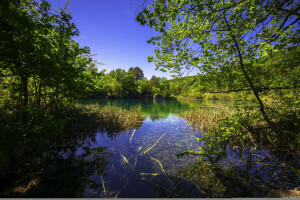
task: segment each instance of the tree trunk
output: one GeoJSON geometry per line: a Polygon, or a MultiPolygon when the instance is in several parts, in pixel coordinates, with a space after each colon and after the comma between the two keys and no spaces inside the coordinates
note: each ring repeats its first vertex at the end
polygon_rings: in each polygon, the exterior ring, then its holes
{"type": "Polygon", "coordinates": [[[21,95],[25,97],[23,99],[22,102],[22,106],[25,107],[28,105],[28,77],[25,75],[21,77],[22,92],[23,94],[21,95]]]}
{"type": "Polygon", "coordinates": [[[277,129],[276,125],[269,119],[265,111],[265,109],[264,105],[261,100],[256,89],[253,84],[244,67],[243,60],[240,50],[239,45],[235,37],[231,31],[230,25],[229,24],[225,16],[225,12],[224,10],[223,16],[231,36],[233,40],[238,53],[239,58],[240,66],[245,77],[250,86],[250,87],[254,94],[256,98],[259,103],[260,107],[260,111],[262,114],[265,120],[273,132],[289,146],[292,150],[296,152],[298,156],[300,156],[300,152],[294,144],[290,143],[286,137],[285,138],[281,130],[277,129]]]}

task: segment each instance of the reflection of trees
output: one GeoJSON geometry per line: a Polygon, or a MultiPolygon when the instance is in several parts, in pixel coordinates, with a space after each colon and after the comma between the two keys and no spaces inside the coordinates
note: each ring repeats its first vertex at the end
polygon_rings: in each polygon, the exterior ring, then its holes
{"type": "Polygon", "coordinates": [[[87,134],[85,138],[74,137],[72,140],[63,144],[59,144],[63,141],[56,141],[56,144],[49,148],[47,152],[39,152],[40,156],[32,158],[36,161],[35,165],[31,165],[31,169],[27,171],[23,170],[24,177],[19,188],[26,188],[29,182],[36,181],[32,186],[18,193],[12,194],[9,196],[34,197],[79,197],[84,190],[87,184],[97,184],[90,180],[89,181],[89,176],[93,175],[95,171],[99,174],[104,175],[104,171],[108,163],[108,158],[113,156],[107,152],[105,147],[101,147],[93,149],[87,147],[83,147],[83,153],[78,156],[77,150],[84,145],[83,139],[90,139],[87,134]]]}
{"type": "MultiPolygon", "coordinates": [[[[102,147],[90,149],[91,143],[95,141],[95,136],[98,130],[92,128],[84,130],[80,123],[78,128],[76,125],[72,130],[77,130],[78,132],[71,132],[63,137],[59,137],[55,138],[49,148],[40,148],[44,151],[41,150],[34,159],[38,161],[30,172],[39,172],[39,175],[35,176],[34,178],[38,177],[39,182],[38,182],[36,187],[32,187],[25,193],[20,196],[29,197],[78,197],[82,194],[86,187],[93,188],[99,187],[99,184],[95,180],[91,180],[88,178],[96,173],[100,177],[105,176],[105,170],[108,163],[109,165],[108,158],[112,156],[112,155],[106,152],[106,147],[102,147]],[[83,152],[78,156],[78,150],[82,148],[83,152]]],[[[107,134],[107,137],[112,140],[116,140],[124,130],[138,129],[143,123],[136,123],[131,126],[124,128],[115,124],[105,126],[102,134],[107,134]]],[[[31,178],[24,180],[24,182],[29,182],[31,178]]],[[[103,127],[99,129],[102,130],[103,127]]]]}
{"type": "Polygon", "coordinates": [[[88,147],[84,147],[82,155],[76,155],[77,149],[83,145],[75,142],[68,145],[63,145],[63,149],[57,148],[54,147],[50,152],[47,152],[43,158],[39,158],[39,164],[34,167],[34,171],[39,171],[38,178],[39,178],[39,182],[25,193],[21,196],[30,197],[79,197],[84,190],[87,184],[92,185],[97,184],[93,181],[88,179],[92,175],[96,172],[99,175],[105,175],[104,172],[108,163],[109,165],[108,158],[112,156],[112,155],[106,151],[106,147],[102,147],[91,149],[88,147]]]}
{"type": "MultiPolygon", "coordinates": [[[[22,146],[16,149],[20,154],[12,165],[11,170],[7,175],[7,179],[1,178],[1,189],[6,191],[0,193],[0,196],[13,197],[78,197],[84,190],[87,184],[91,187],[97,184],[88,178],[96,172],[100,176],[105,176],[104,172],[111,154],[107,153],[106,148],[102,147],[90,150],[91,142],[94,142],[97,129],[83,130],[80,124],[79,126],[63,134],[53,135],[54,134],[44,135],[28,134],[27,139],[26,146],[22,146]],[[83,152],[78,156],[78,150],[83,148],[83,152]]],[[[108,138],[113,139],[119,136],[122,130],[114,130],[112,128],[108,134],[108,138]]],[[[6,136],[6,141],[11,141],[15,140],[16,136],[12,134],[6,136]]],[[[139,128],[142,124],[138,124],[131,128],[139,128]]],[[[5,145],[10,148],[11,143],[7,142],[5,145]]],[[[14,156],[10,159],[16,159],[14,156]]],[[[2,147],[3,149],[7,147],[2,147]]]]}
{"type": "Polygon", "coordinates": [[[152,122],[153,121],[165,119],[169,116],[155,115],[149,115],[149,116],[152,122]]]}

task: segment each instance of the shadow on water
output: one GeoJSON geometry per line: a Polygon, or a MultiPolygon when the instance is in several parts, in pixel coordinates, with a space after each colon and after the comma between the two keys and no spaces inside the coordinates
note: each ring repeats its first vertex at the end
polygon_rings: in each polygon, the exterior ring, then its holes
{"type": "Polygon", "coordinates": [[[74,152],[70,151],[66,154],[58,155],[53,155],[46,158],[40,165],[42,173],[38,180],[37,187],[33,187],[25,193],[24,197],[80,197],[86,186],[89,185],[96,188],[97,182],[88,178],[96,172],[98,175],[103,176],[105,175],[105,169],[109,162],[108,160],[112,155],[106,151],[106,147],[101,147],[94,149],[90,149],[87,147],[82,155],[78,156],[74,152]]]}
{"type": "Polygon", "coordinates": [[[104,176],[106,168],[109,163],[109,158],[113,155],[107,151],[107,147],[99,147],[91,149],[88,145],[90,142],[95,141],[95,134],[90,133],[88,134],[79,134],[67,139],[59,139],[53,140],[51,145],[49,146],[45,143],[40,143],[40,148],[36,148],[36,144],[31,141],[27,149],[34,152],[28,161],[26,158],[19,160],[23,162],[23,165],[16,165],[16,170],[18,170],[21,176],[15,182],[14,186],[3,191],[0,195],[3,197],[80,197],[87,184],[90,185],[96,185],[95,181],[89,179],[89,176],[96,174],[104,176]],[[79,147],[83,150],[79,155],[78,151],[79,147]],[[19,167],[23,166],[21,171],[19,167]]]}

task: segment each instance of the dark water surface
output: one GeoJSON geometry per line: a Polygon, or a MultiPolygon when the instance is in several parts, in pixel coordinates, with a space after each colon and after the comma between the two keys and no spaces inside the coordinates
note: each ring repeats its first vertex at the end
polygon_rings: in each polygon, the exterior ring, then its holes
{"type": "MultiPolygon", "coordinates": [[[[199,100],[165,100],[157,102],[150,99],[129,100],[97,100],[80,102],[84,104],[92,104],[97,103],[101,106],[108,105],[120,106],[128,109],[132,106],[140,106],[145,119],[139,128],[113,135],[100,132],[93,133],[81,137],[71,138],[61,144],[54,144],[55,150],[49,152],[44,156],[49,158],[45,166],[45,170],[37,187],[33,187],[26,195],[30,197],[105,197],[109,198],[120,197],[141,197],[206,197],[203,192],[195,188],[193,184],[176,176],[178,170],[185,169],[197,162],[197,157],[191,156],[185,156],[177,159],[176,154],[188,150],[198,150],[199,144],[194,137],[201,137],[202,133],[195,130],[177,115],[186,110],[219,104],[228,105],[231,101],[199,100]]],[[[270,182],[278,183],[287,182],[292,189],[300,183],[294,180],[295,176],[292,170],[288,171],[281,170],[281,162],[273,162],[277,158],[270,158],[267,148],[250,155],[248,150],[242,153],[244,158],[252,157],[251,167],[247,163],[247,159],[240,159],[238,151],[228,151],[229,159],[223,167],[228,167],[228,163],[235,163],[240,167],[231,172],[248,178],[238,179],[220,179],[225,188],[230,187],[236,197],[250,196],[264,196],[271,187],[270,182]],[[253,191],[253,188],[262,186],[266,189],[253,191]],[[259,163],[259,159],[264,161],[259,163]]]]}

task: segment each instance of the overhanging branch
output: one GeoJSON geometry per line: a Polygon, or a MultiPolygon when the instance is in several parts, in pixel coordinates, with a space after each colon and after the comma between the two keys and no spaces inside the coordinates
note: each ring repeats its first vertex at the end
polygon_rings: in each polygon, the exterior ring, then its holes
{"type": "MultiPolygon", "coordinates": [[[[278,90],[276,89],[280,90],[291,89],[300,88],[300,86],[284,86],[280,87],[256,87],[257,91],[270,90],[278,90]]],[[[244,88],[242,89],[237,89],[225,91],[209,91],[205,93],[229,93],[243,91],[249,91],[253,89],[249,88],[244,88]]]]}

